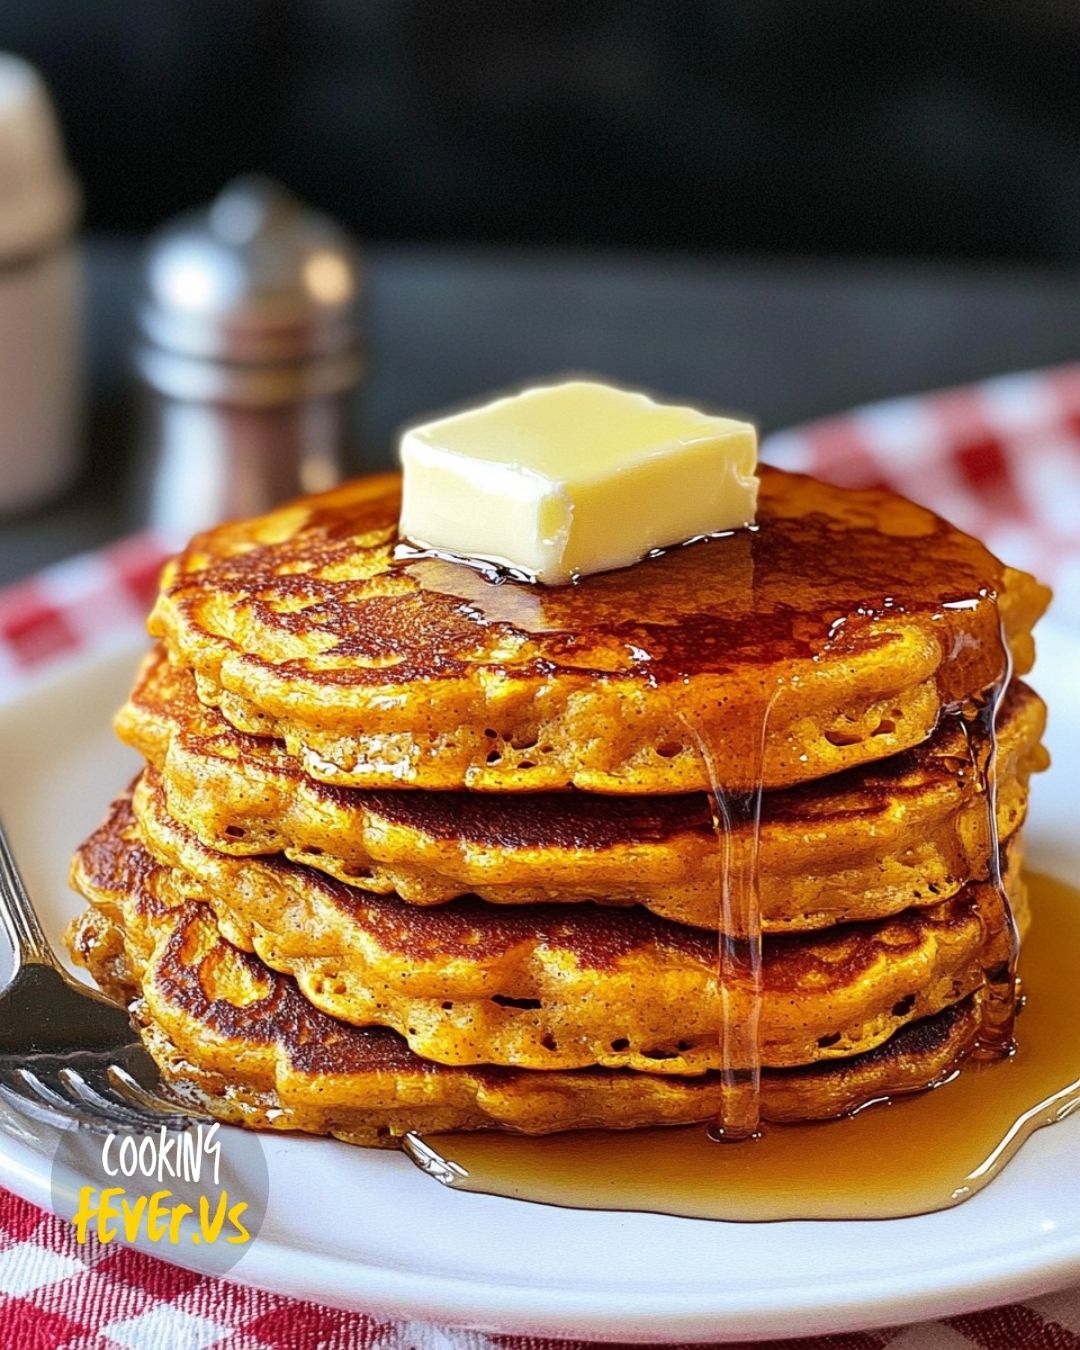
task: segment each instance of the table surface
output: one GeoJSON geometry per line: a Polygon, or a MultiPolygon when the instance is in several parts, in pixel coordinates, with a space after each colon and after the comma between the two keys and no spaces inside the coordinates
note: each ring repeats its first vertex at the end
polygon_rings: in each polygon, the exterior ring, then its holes
{"type": "MultiPolygon", "coordinates": [[[[518,252],[435,247],[368,247],[367,327],[370,369],[356,408],[356,466],[375,468],[391,462],[395,428],[417,414],[531,378],[580,369],[751,415],[763,431],[872,400],[1080,357],[1080,271],[897,264],[685,258],[610,252],[518,252]]],[[[138,241],[91,237],[86,245],[88,398],[83,475],[62,499],[32,513],[0,520],[0,585],[139,525],[126,499],[135,459],[136,398],[130,364],[131,306],[139,275],[138,241]]]]}

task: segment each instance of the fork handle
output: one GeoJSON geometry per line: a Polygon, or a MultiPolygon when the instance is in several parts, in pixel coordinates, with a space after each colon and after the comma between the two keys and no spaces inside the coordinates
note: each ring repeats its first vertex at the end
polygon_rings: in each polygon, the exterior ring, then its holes
{"type": "Polygon", "coordinates": [[[30,900],[14,859],[6,833],[0,823],[0,918],[15,950],[16,968],[23,965],[34,964],[57,967],[58,963],[30,900]]]}

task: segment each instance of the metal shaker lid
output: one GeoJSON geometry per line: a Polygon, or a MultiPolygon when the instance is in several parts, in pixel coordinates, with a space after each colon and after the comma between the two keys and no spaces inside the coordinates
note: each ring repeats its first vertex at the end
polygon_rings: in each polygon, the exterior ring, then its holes
{"type": "Polygon", "coordinates": [[[143,335],[161,351],[197,359],[246,364],[296,362],[343,353],[358,342],[357,312],[361,281],[360,258],[349,236],[327,216],[302,204],[277,183],[265,178],[247,175],[229,184],[209,207],[182,214],[151,237],[146,256],[139,320],[143,335]]]}
{"type": "Polygon", "coordinates": [[[10,53],[0,53],[0,264],[27,258],[55,243],[74,227],[80,206],[79,190],[66,162],[54,111],[45,84],[32,66],[10,53]]]}

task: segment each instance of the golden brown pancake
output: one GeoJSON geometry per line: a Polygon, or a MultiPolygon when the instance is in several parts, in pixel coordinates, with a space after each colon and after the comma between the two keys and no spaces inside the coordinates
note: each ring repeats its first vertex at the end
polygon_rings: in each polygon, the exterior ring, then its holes
{"type": "Polygon", "coordinates": [[[927,511],[889,492],[844,489],[763,467],[757,529],[680,548],[621,571],[589,576],[575,586],[541,587],[494,581],[469,566],[430,559],[395,560],[400,483],[395,475],[364,478],[253,520],[208,530],[167,568],[150,626],[178,663],[196,672],[199,694],[242,731],[280,737],[312,777],[339,785],[512,791],[565,788],[647,794],[708,790],[702,745],[721,785],[784,787],[896,754],[927,739],[944,708],[980,693],[1002,675],[999,617],[1020,674],[1032,663],[1031,629],[1049,596],[1031,577],[1000,565],[981,545],[927,511]],[[758,754],[768,705],[763,763],[758,754]]]}
{"type": "MultiPolygon", "coordinates": [[[[136,790],[136,832],[130,805],[122,798],[101,832],[102,847],[141,850],[144,841],[166,870],[158,892],[177,901],[191,898],[210,904],[227,939],[294,979],[311,1004],[347,1022],[393,1027],[422,1057],[446,1064],[488,1063],[535,1069],[600,1066],[672,1074],[698,1073],[720,1066],[716,936],[661,920],[645,911],[542,906],[492,908],[474,900],[460,900],[433,912],[410,907],[393,897],[371,895],[287,861],[237,860],[208,850],[167,815],[160,790],[145,778],[136,790]]],[[[875,923],[835,927],[826,933],[769,939],[765,946],[761,1024],[762,1063],[780,1067],[851,1056],[883,1041],[901,1025],[956,1003],[978,987],[1001,921],[1000,898],[986,885],[973,884],[947,903],[875,923]]],[[[727,991],[736,1017],[749,1015],[752,993],[733,985],[727,991]]],[[[1010,888],[1020,897],[1018,860],[1010,888]]]]}
{"type": "MultiPolygon", "coordinates": [[[[157,891],[164,873],[144,849],[119,849],[100,831],[76,855],[72,881],[94,904],[73,925],[69,939],[74,954],[109,995],[129,1002],[144,1041],[177,1096],[231,1123],[258,1128],[329,1134],[359,1144],[387,1144],[405,1132],[500,1128],[532,1133],[595,1127],[619,1129],[714,1120],[721,1101],[717,1074],[685,1078],[602,1069],[541,1072],[514,1069],[445,1067],[422,1060],[392,1030],[349,1026],[311,1007],[291,981],[223,940],[210,908],[192,900],[170,905],[157,891]]],[[[772,1122],[823,1119],[854,1109],[868,1100],[922,1089],[942,1079],[973,1043],[979,1027],[978,994],[928,1019],[907,1025],[882,1045],[855,1058],[789,1070],[766,1070],[762,1076],[762,1115],[772,1122]]]]}
{"type": "MultiPolygon", "coordinates": [[[[145,659],[130,700],[117,717],[118,733],[161,771],[170,813],[213,849],[238,857],[279,852],[356,885],[421,905],[443,903],[468,892],[495,903],[594,901],[606,905],[638,903],[675,922],[716,927],[721,859],[706,794],[629,797],[579,793],[503,794],[349,789],[312,780],[281,742],[238,732],[219,712],[197,701],[193,678],[155,649],[145,659]]],[[[896,913],[912,905],[939,904],[972,879],[985,878],[989,846],[985,805],[958,719],[946,719],[930,741],[891,759],[811,784],[765,794],[759,847],[760,901],[764,931],[796,931],[896,913]]],[[[998,718],[998,827],[1001,838],[1010,838],[1025,816],[1029,775],[1045,767],[1045,705],[1026,685],[1012,684],[998,718]]],[[[748,846],[744,827],[735,848],[748,846]]]]}

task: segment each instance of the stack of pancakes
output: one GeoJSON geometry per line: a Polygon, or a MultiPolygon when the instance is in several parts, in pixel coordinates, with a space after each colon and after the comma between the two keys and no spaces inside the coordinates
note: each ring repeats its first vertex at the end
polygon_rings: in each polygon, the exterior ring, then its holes
{"type": "Polygon", "coordinates": [[[1010,963],[1009,901],[1020,929],[1027,923],[1019,847],[1031,773],[1045,767],[1043,703],[1008,672],[1029,669],[1045,590],[930,513],[886,492],[852,492],[765,468],[756,529],[682,548],[565,588],[530,586],[460,563],[397,553],[398,479],[369,478],[198,537],[166,570],[150,627],[159,644],[147,656],[117,728],[148,766],[75,858],[73,882],[92,904],[72,928],[71,948],[107,991],[128,1001],[148,1047],[177,1093],[229,1121],[379,1143],[410,1130],[619,1128],[710,1120],[722,1099],[720,1020],[760,1021],[761,1110],[765,1120],[816,1120],[940,1080],[977,1041],[988,1003],[987,974],[1010,963]],[[717,987],[721,897],[734,868],[752,881],[764,939],[760,997],[749,983],[717,987]],[[973,729],[996,706],[996,770],[986,775],[973,729]],[[761,801],[718,831],[726,800],[761,801]]]}

